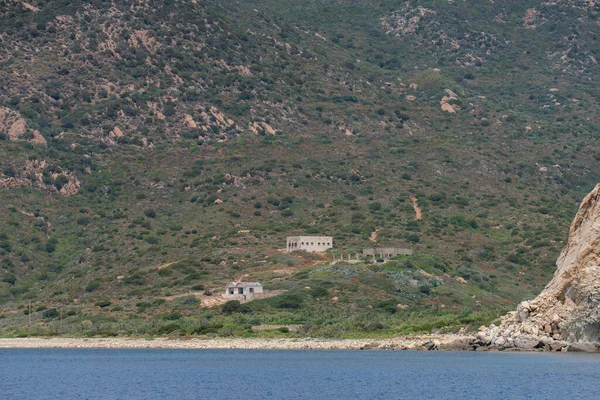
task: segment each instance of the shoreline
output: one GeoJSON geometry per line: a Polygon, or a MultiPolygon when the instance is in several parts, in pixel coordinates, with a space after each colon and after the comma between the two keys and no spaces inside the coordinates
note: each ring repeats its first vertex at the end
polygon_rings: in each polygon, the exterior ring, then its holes
{"type": "Polygon", "coordinates": [[[126,349],[230,349],[273,350],[473,350],[472,343],[475,337],[458,335],[417,335],[411,336],[383,339],[330,339],[308,338],[276,338],[272,339],[252,338],[187,338],[175,339],[162,337],[150,339],[137,338],[0,338],[0,349],[53,348],[75,349],[79,348],[126,349]]]}

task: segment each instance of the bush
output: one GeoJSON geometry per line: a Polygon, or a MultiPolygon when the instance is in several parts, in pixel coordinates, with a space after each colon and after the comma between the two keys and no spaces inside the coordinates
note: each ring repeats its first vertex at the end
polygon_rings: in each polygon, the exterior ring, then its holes
{"type": "Polygon", "coordinates": [[[183,296],[185,297],[180,297],[177,301],[177,303],[181,305],[186,306],[196,305],[200,303],[200,300],[194,296],[183,296]]]}
{"type": "Polygon", "coordinates": [[[433,288],[434,287],[430,284],[428,283],[424,283],[419,286],[419,288],[420,292],[426,295],[428,295],[432,292],[433,288]]]}
{"type": "Polygon", "coordinates": [[[0,249],[2,249],[6,251],[8,253],[10,253],[12,249],[11,244],[7,241],[0,241],[0,249]]]}
{"type": "Polygon", "coordinates": [[[377,202],[373,203],[370,203],[368,206],[371,211],[377,211],[381,210],[382,207],[381,203],[377,202]]]}
{"type": "Polygon", "coordinates": [[[56,247],[58,243],[58,240],[54,238],[50,238],[52,239],[49,239],[45,246],[45,250],[49,253],[52,253],[56,251],[56,247]]]}
{"type": "Polygon", "coordinates": [[[123,281],[126,284],[128,284],[140,286],[144,284],[145,282],[144,278],[141,274],[137,273],[125,278],[123,281]]]}
{"type": "Polygon", "coordinates": [[[143,302],[140,302],[136,303],[136,308],[137,306],[139,311],[143,311],[151,307],[152,307],[152,305],[151,303],[142,301],[143,302]]]}
{"type": "Polygon", "coordinates": [[[302,297],[296,294],[285,294],[278,297],[276,304],[277,308],[291,309],[295,309],[300,308],[303,302],[302,297]]]}
{"type": "Polygon", "coordinates": [[[407,241],[412,243],[416,243],[420,241],[420,237],[418,235],[414,234],[410,234],[406,236],[406,239],[407,241]]]}
{"type": "Polygon", "coordinates": [[[16,279],[15,275],[11,274],[5,275],[2,279],[3,282],[8,283],[11,285],[15,285],[16,281],[16,279]]]}
{"type": "Polygon", "coordinates": [[[151,209],[148,209],[144,211],[144,214],[149,218],[156,218],[157,214],[155,210],[151,209]]]}
{"type": "Polygon", "coordinates": [[[237,312],[242,313],[246,313],[251,311],[251,310],[247,305],[239,303],[241,302],[237,300],[230,300],[223,304],[222,309],[221,309],[223,313],[228,314],[236,313],[237,312]]]}
{"type": "Polygon", "coordinates": [[[329,295],[329,291],[324,287],[320,286],[311,289],[311,296],[315,298],[319,298],[326,297],[329,295]]]}
{"type": "Polygon", "coordinates": [[[181,313],[177,312],[173,312],[173,313],[164,314],[162,317],[163,320],[178,320],[184,317],[183,316],[181,313]]]}
{"type": "Polygon", "coordinates": [[[203,325],[199,327],[194,329],[192,333],[196,334],[200,334],[217,333],[223,326],[223,325],[219,323],[215,323],[213,324],[203,325]]]}
{"type": "Polygon", "coordinates": [[[91,222],[91,218],[88,216],[83,216],[77,219],[77,224],[80,225],[84,225],[82,226],[89,225],[91,222]]]}
{"type": "Polygon", "coordinates": [[[392,314],[397,312],[397,302],[393,300],[384,300],[386,301],[382,301],[378,302],[375,306],[375,310],[376,309],[387,312],[392,313],[392,314]]]}
{"type": "Polygon", "coordinates": [[[378,322],[372,322],[363,326],[363,330],[371,332],[374,331],[381,330],[385,329],[385,327],[382,323],[378,322]]]}
{"type": "Polygon", "coordinates": [[[149,235],[144,238],[144,240],[149,244],[158,244],[159,241],[157,237],[153,235],[149,235]]]}
{"type": "Polygon", "coordinates": [[[177,323],[171,323],[158,328],[156,331],[157,334],[162,335],[169,334],[180,329],[180,325],[177,323]]]}
{"type": "Polygon", "coordinates": [[[104,308],[109,306],[113,303],[111,301],[107,300],[103,300],[96,302],[96,306],[101,307],[99,308],[104,308]]]}
{"type": "Polygon", "coordinates": [[[85,289],[87,292],[91,292],[100,287],[100,282],[98,281],[92,281],[87,285],[85,289]]]}
{"type": "Polygon", "coordinates": [[[43,317],[46,319],[52,319],[56,318],[60,315],[56,308],[46,310],[43,314],[43,317]]]}
{"type": "Polygon", "coordinates": [[[58,175],[54,182],[54,184],[57,190],[60,190],[63,186],[69,182],[69,180],[65,175],[61,174],[62,175],[58,175]]]}

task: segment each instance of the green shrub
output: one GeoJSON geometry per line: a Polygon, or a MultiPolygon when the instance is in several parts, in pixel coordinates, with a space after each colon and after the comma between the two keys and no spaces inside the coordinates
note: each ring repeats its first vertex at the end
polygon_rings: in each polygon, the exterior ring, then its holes
{"type": "Polygon", "coordinates": [[[165,335],[181,329],[179,323],[171,323],[162,326],[155,331],[159,335],[165,335]]]}
{"type": "Polygon", "coordinates": [[[69,179],[64,175],[62,174],[57,176],[54,182],[54,184],[57,190],[60,190],[63,186],[69,182],[69,179]]]}
{"type": "Polygon", "coordinates": [[[327,297],[329,294],[329,292],[327,288],[320,286],[312,288],[310,293],[312,297],[317,298],[327,297]]]}
{"type": "Polygon", "coordinates": [[[9,275],[5,275],[2,279],[2,281],[11,285],[15,285],[17,279],[16,279],[15,275],[11,274],[7,274],[9,275]]]}
{"type": "Polygon", "coordinates": [[[297,294],[290,294],[286,293],[278,297],[275,303],[277,308],[291,309],[295,309],[300,308],[303,302],[303,298],[297,294]]]}
{"type": "Polygon", "coordinates": [[[152,304],[148,302],[142,302],[144,301],[136,303],[136,308],[137,306],[139,311],[143,311],[147,309],[152,307],[152,304]]]}
{"type": "Polygon", "coordinates": [[[363,330],[370,332],[380,330],[382,330],[386,328],[382,323],[378,322],[370,322],[363,326],[363,330]]]}
{"type": "Polygon", "coordinates": [[[1,241],[0,242],[0,249],[2,249],[8,253],[10,253],[12,249],[11,244],[7,241],[3,241],[5,240],[1,241]]]}
{"type": "Polygon", "coordinates": [[[223,324],[219,323],[214,323],[210,324],[202,325],[201,326],[194,329],[192,333],[197,334],[202,334],[217,333],[222,327],[223,329],[223,324]]]}
{"type": "Polygon", "coordinates": [[[60,314],[56,308],[52,308],[47,310],[43,313],[43,317],[46,319],[53,319],[59,317],[60,314]]]}
{"type": "Polygon", "coordinates": [[[159,240],[156,236],[152,235],[148,235],[144,237],[144,240],[149,244],[158,244],[159,240]]]}
{"type": "Polygon", "coordinates": [[[91,292],[100,287],[100,283],[98,280],[94,280],[87,285],[85,289],[87,292],[91,292]]]}
{"type": "Polygon", "coordinates": [[[392,314],[397,312],[397,303],[394,299],[390,300],[381,301],[377,303],[376,304],[374,308],[378,310],[387,312],[392,314]]]}
{"type": "Polygon", "coordinates": [[[88,216],[82,216],[77,219],[77,224],[82,226],[89,225],[91,222],[91,218],[88,216]]]}
{"type": "Polygon", "coordinates": [[[107,300],[101,300],[97,302],[96,301],[96,306],[101,307],[99,308],[104,308],[109,306],[113,303],[111,301],[107,300]]]}
{"type": "Polygon", "coordinates": [[[241,304],[240,301],[236,300],[230,300],[223,304],[221,308],[221,311],[226,314],[230,314],[238,312],[242,313],[249,312],[250,310],[248,306],[244,304],[241,304]]]}
{"type": "Polygon", "coordinates": [[[179,305],[186,306],[196,305],[200,304],[200,300],[194,296],[189,295],[191,296],[184,296],[177,299],[177,302],[179,305]]]}
{"type": "Polygon", "coordinates": [[[183,316],[181,313],[177,312],[173,312],[173,313],[164,314],[161,318],[164,320],[178,320],[184,317],[183,316]]]}
{"type": "Polygon", "coordinates": [[[123,281],[126,284],[141,286],[145,283],[144,277],[139,273],[137,273],[125,278],[123,281]]]}
{"type": "Polygon", "coordinates": [[[148,209],[144,211],[144,215],[148,217],[149,218],[156,218],[157,214],[155,210],[153,209],[148,209]]]}

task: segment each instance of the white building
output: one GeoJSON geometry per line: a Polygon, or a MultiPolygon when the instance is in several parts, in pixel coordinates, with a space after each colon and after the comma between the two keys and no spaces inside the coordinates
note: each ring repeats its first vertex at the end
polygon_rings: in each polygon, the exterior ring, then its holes
{"type": "Polygon", "coordinates": [[[225,298],[241,300],[251,300],[255,298],[255,294],[263,294],[263,289],[262,285],[258,282],[240,282],[231,282],[227,284],[223,297],[225,298]]]}
{"type": "Polygon", "coordinates": [[[333,248],[333,238],[328,236],[293,236],[291,237],[287,237],[287,251],[289,252],[302,250],[308,252],[323,252],[328,249],[333,248]]]}

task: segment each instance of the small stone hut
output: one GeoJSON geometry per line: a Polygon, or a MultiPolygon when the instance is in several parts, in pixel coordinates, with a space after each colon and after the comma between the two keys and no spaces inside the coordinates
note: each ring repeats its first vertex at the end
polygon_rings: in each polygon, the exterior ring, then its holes
{"type": "Polygon", "coordinates": [[[245,282],[239,281],[237,282],[232,282],[228,283],[225,289],[223,296],[225,298],[237,300],[252,300],[256,294],[263,294],[263,289],[262,285],[258,282],[245,282]]]}

